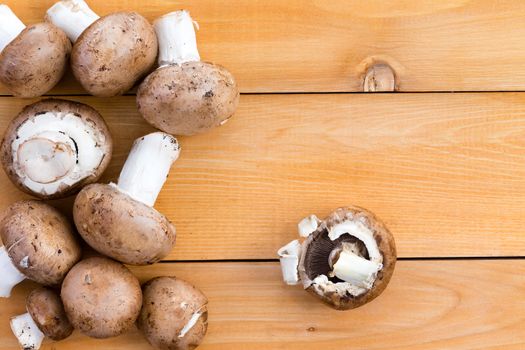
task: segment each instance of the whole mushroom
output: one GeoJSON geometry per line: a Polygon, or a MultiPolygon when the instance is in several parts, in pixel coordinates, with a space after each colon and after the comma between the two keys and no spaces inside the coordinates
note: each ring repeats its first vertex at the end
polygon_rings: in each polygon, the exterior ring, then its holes
{"type": "Polygon", "coordinates": [[[82,186],[97,181],[110,162],[112,151],[112,138],[105,122],[96,110],[86,105],[77,102],[55,99],[47,99],[27,106],[11,121],[6,130],[0,149],[0,160],[6,173],[12,182],[23,191],[27,193],[43,199],[61,198],[77,192],[82,186]]]}
{"type": "Polygon", "coordinates": [[[202,62],[198,53],[194,27],[194,23],[187,11],[181,10],[164,15],[155,21],[154,25],[159,43],[159,68],[148,76],[142,83],[137,91],[137,104],[140,114],[153,126],[165,132],[176,135],[191,135],[204,132],[216,126],[222,125],[235,113],[239,100],[239,91],[234,78],[230,72],[223,67],[212,63],[202,62]]]}
{"type": "Polygon", "coordinates": [[[54,290],[45,287],[41,287],[32,291],[26,299],[26,313],[11,318],[10,324],[13,333],[23,349],[27,349],[38,350],[45,337],[55,341],[63,340],[72,334],[73,328],[66,315],[60,298],[54,290]]]}
{"type": "Polygon", "coordinates": [[[358,307],[374,299],[382,293],[391,279],[397,258],[395,244],[393,236],[383,223],[371,212],[359,207],[338,208],[324,220],[320,221],[314,214],[304,219],[298,224],[300,236],[307,238],[301,245],[298,240],[292,241],[278,251],[285,283],[293,285],[302,282],[304,288],[335,309],[344,310],[358,307]]]}
{"type": "Polygon", "coordinates": [[[71,55],[71,65],[74,76],[89,93],[96,96],[106,97],[120,95],[129,90],[136,82],[150,71],[155,63],[158,49],[157,39],[152,26],[146,19],[136,12],[118,12],[110,14],[101,18],[89,8],[84,0],[63,0],[54,4],[47,12],[46,19],[63,30],[74,44],[71,55]]]}
{"type": "Polygon", "coordinates": [[[64,32],[50,23],[39,23],[26,27],[6,5],[0,5],[0,81],[14,96],[27,98],[40,96],[48,92],[60,81],[66,70],[71,50],[71,44],[64,32]]]}
{"type": "Polygon", "coordinates": [[[143,287],[143,306],[137,324],[150,344],[159,350],[181,350],[194,349],[202,342],[207,330],[207,298],[202,292],[192,285],[185,281],[174,277],[156,277],[147,282],[143,287]]]}
{"type": "Polygon", "coordinates": [[[4,245],[0,250],[0,297],[9,297],[13,287],[26,278],[47,286],[59,285],[69,270],[81,258],[81,249],[75,237],[71,226],[63,215],[50,205],[37,201],[21,201],[13,204],[3,213],[3,217],[0,223],[0,237],[4,245]]]}
{"type": "Polygon", "coordinates": [[[80,234],[89,245],[100,253],[127,264],[142,265],[155,263],[167,255],[175,243],[176,232],[174,227],[166,217],[152,207],[168,175],[172,163],[178,158],[180,150],[179,144],[173,136],[161,132],[157,132],[141,137],[135,141],[121,172],[117,184],[95,184],[84,187],[75,200],[73,210],[74,221],[80,234]]]}
{"type": "Polygon", "coordinates": [[[74,328],[79,330],[87,336],[95,338],[107,338],[117,336],[129,330],[134,324],[140,312],[142,301],[142,295],[139,282],[133,274],[123,265],[107,258],[97,257],[91,257],[81,261],[70,270],[63,282],[61,292],[61,296],[67,316],[74,328]]]}

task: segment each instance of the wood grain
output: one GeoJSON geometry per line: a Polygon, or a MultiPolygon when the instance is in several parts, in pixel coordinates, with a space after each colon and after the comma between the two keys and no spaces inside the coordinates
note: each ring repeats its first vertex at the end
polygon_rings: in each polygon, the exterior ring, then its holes
{"type": "MultiPolygon", "coordinates": [[[[332,310],[298,287],[285,286],[280,279],[280,271],[278,263],[167,263],[132,269],[142,281],[158,275],[174,275],[190,281],[203,290],[209,299],[209,331],[201,350],[238,349],[372,349],[376,350],[431,349],[524,349],[525,343],[525,260],[494,260],[490,261],[401,261],[388,288],[378,299],[358,309],[344,312],[332,310]]],[[[136,330],[129,334],[111,340],[92,340],[77,333],[63,342],[46,344],[42,349],[145,349],[149,348],[136,330]]],[[[24,298],[32,287],[26,283],[16,289],[12,299],[0,301],[0,350],[16,349],[16,340],[10,333],[7,319],[24,311],[24,298]]]]}
{"type": "MultiPolygon", "coordinates": [[[[185,1],[149,0],[146,4],[138,0],[88,0],[91,7],[101,15],[121,10],[136,10],[151,20],[162,14],[181,8],[188,8],[201,27],[198,33],[199,47],[203,59],[220,63],[230,69],[237,78],[243,92],[309,91],[362,91],[363,76],[370,65],[379,62],[388,63],[395,71],[398,89],[402,91],[450,91],[523,90],[525,86],[525,70],[520,68],[525,60],[525,27],[522,20],[525,15],[525,1],[499,0],[387,1],[311,0],[265,1],[239,0],[225,1],[207,0],[185,1]]],[[[32,1],[4,0],[27,24],[42,21],[45,11],[55,0],[38,0],[32,1]]],[[[53,93],[84,93],[70,75],[53,93]]]]}
{"type": "MultiPolygon", "coordinates": [[[[523,233],[525,210],[525,94],[519,93],[417,94],[343,95],[283,95],[243,96],[238,114],[226,125],[204,135],[181,138],[182,152],[155,206],[174,222],[178,230],[178,243],[169,259],[197,260],[206,259],[275,259],[278,247],[297,237],[296,223],[311,212],[322,218],[339,205],[355,204],[370,209],[386,222],[396,237],[399,255],[404,257],[499,256],[525,256],[525,237],[523,233]]],[[[106,99],[85,97],[76,99],[92,105],[105,117],[115,138],[115,156],[103,180],[115,180],[133,139],[153,130],[137,115],[133,97],[106,99]]],[[[0,132],[28,100],[0,98],[0,132]]],[[[25,196],[13,187],[2,172],[0,176],[0,209],[25,196]]],[[[57,203],[65,209],[71,204],[71,199],[57,203]]]]}

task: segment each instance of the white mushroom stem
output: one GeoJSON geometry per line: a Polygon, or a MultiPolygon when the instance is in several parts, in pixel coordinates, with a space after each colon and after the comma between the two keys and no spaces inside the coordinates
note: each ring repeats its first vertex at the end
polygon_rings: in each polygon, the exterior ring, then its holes
{"type": "Polygon", "coordinates": [[[135,141],[122,170],[119,177],[117,187],[131,197],[149,206],[153,206],[161,189],[165,182],[172,164],[179,157],[180,149],[177,139],[171,135],[161,132],[155,132],[140,138],[135,141]]]}
{"type": "Polygon", "coordinates": [[[64,31],[70,40],[74,43],[86,28],[90,26],[94,22],[100,18],[96,13],[91,10],[84,0],[63,0],[56,3],[50,8],[47,10],[46,19],[53,24],[64,31]]]}
{"type": "Polygon", "coordinates": [[[178,335],[178,338],[183,338],[194,326],[197,322],[200,317],[202,316],[202,312],[199,310],[195,312],[194,312],[191,317],[188,321],[184,326],[178,335]]]}
{"type": "Polygon", "coordinates": [[[0,52],[14,39],[24,30],[26,26],[24,24],[13,12],[7,5],[2,4],[0,7],[0,52]]]}
{"type": "Polygon", "coordinates": [[[338,258],[333,267],[333,275],[346,282],[348,282],[360,287],[371,288],[375,279],[375,276],[382,267],[382,265],[371,261],[357,255],[349,251],[343,250],[340,253],[338,258]]]}
{"type": "Polygon", "coordinates": [[[180,10],[166,14],[155,21],[154,26],[157,35],[159,46],[159,53],[158,60],[159,66],[174,64],[181,64],[185,62],[200,61],[200,56],[197,47],[195,28],[196,22],[193,21],[188,11],[184,10],[180,10]]]}
{"type": "Polygon", "coordinates": [[[300,236],[303,237],[307,237],[311,234],[316,231],[320,222],[320,220],[315,216],[317,215],[311,215],[301,220],[298,224],[298,231],[300,236]]]}
{"type": "Polygon", "coordinates": [[[0,249],[0,297],[6,298],[10,297],[12,288],[18,284],[26,278],[13,264],[4,245],[0,249]]]}
{"type": "Polygon", "coordinates": [[[29,313],[26,313],[21,315],[13,317],[10,322],[11,328],[13,333],[18,340],[19,343],[23,349],[27,349],[38,350],[40,347],[45,337],[32,318],[29,313]]]}
{"type": "Polygon", "coordinates": [[[280,259],[281,268],[284,282],[289,285],[294,285],[298,284],[299,280],[298,272],[299,258],[301,251],[301,245],[298,240],[293,240],[278,250],[278,254],[280,259]]]}

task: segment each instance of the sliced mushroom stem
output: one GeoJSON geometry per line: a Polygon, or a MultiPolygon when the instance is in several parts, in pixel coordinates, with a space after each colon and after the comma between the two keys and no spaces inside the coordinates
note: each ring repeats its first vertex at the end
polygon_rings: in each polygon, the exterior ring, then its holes
{"type": "Polygon", "coordinates": [[[348,251],[342,250],[337,260],[333,266],[333,275],[346,282],[354,284],[360,287],[371,288],[370,282],[373,282],[374,275],[382,268],[381,264],[373,262],[348,251]]]}
{"type": "Polygon", "coordinates": [[[0,52],[14,39],[24,30],[26,26],[24,24],[14,13],[7,5],[2,4],[0,7],[0,52]]]}
{"type": "Polygon", "coordinates": [[[299,258],[301,251],[301,245],[298,240],[293,240],[278,250],[278,254],[280,259],[281,268],[284,282],[289,285],[294,285],[298,284],[299,280],[298,272],[299,258]]]}
{"type": "Polygon", "coordinates": [[[197,46],[195,30],[196,22],[193,21],[188,11],[184,10],[174,11],[161,17],[154,22],[154,27],[158,38],[159,46],[159,53],[158,60],[159,66],[174,64],[181,64],[185,62],[200,61],[200,58],[197,46]]]}
{"type": "Polygon", "coordinates": [[[46,19],[65,32],[69,39],[74,43],[85,29],[91,25],[94,22],[100,18],[96,13],[91,10],[84,0],[63,0],[56,3],[46,11],[46,19]]]}
{"type": "Polygon", "coordinates": [[[26,278],[13,264],[4,245],[0,249],[0,297],[8,298],[10,296],[12,288],[21,282],[26,278]]]}
{"type": "Polygon", "coordinates": [[[19,343],[23,349],[27,349],[38,350],[40,347],[45,337],[44,333],[40,330],[29,313],[28,312],[11,318],[10,325],[13,333],[18,340],[19,343]]]}
{"type": "Polygon", "coordinates": [[[161,189],[167,178],[171,165],[179,158],[180,148],[177,139],[171,135],[161,132],[155,132],[135,140],[131,150],[120,174],[118,181],[117,187],[131,197],[149,206],[153,206],[161,189]]]}

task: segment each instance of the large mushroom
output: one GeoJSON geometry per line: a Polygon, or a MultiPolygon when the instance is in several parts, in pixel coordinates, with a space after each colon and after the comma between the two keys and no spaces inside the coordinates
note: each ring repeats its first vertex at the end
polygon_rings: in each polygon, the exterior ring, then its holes
{"type": "Polygon", "coordinates": [[[0,237],[4,245],[0,250],[0,297],[9,297],[13,287],[26,278],[41,284],[51,286],[60,284],[69,270],[81,258],[81,249],[75,237],[71,226],[64,216],[51,206],[40,201],[21,201],[13,204],[3,213],[3,217],[0,223],[0,237]]]}
{"type": "Polygon", "coordinates": [[[110,161],[112,152],[112,139],[109,131],[103,119],[96,110],[86,105],[77,102],[55,99],[48,99],[26,106],[7,127],[0,149],[0,160],[11,181],[24,192],[43,199],[61,198],[76,192],[83,186],[96,181],[103,173],[110,161]]]}
{"type": "Polygon", "coordinates": [[[73,333],[73,328],[66,315],[60,298],[54,290],[45,287],[41,287],[32,291],[28,296],[26,300],[26,313],[11,318],[10,324],[13,333],[23,349],[39,350],[42,342],[46,337],[52,340],[57,341],[65,339],[73,333]]]}
{"type": "Polygon", "coordinates": [[[147,282],[143,287],[143,306],[137,324],[150,344],[159,350],[181,350],[194,349],[202,342],[207,330],[207,305],[208,301],[205,295],[197,288],[185,281],[174,277],[156,277],[147,282]]]}
{"type": "Polygon", "coordinates": [[[152,26],[146,19],[136,12],[119,12],[110,14],[101,18],[89,8],[84,0],[63,0],[54,4],[47,12],[46,19],[63,30],[74,44],[71,55],[71,65],[73,73],[82,86],[92,95],[104,97],[114,96],[122,94],[129,90],[136,82],[150,71],[155,63],[158,49],[157,39],[152,26]]]}
{"type": "Polygon", "coordinates": [[[222,125],[235,113],[239,100],[239,91],[234,78],[230,72],[223,67],[215,64],[201,61],[197,48],[194,24],[188,12],[181,10],[164,15],[155,21],[154,25],[159,43],[159,68],[148,76],[140,86],[137,95],[137,105],[140,113],[153,126],[165,132],[177,135],[191,135],[204,132],[216,126],[222,125]]]}
{"type": "Polygon", "coordinates": [[[0,81],[14,96],[27,98],[40,96],[48,92],[60,81],[66,70],[71,50],[71,44],[64,32],[50,23],[39,23],[26,27],[6,5],[0,5],[0,81]]]}
{"type": "Polygon", "coordinates": [[[80,234],[89,245],[100,253],[127,264],[142,265],[155,263],[167,255],[175,243],[175,228],[166,217],[152,207],[168,175],[172,163],[178,158],[180,150],[179,144],[173,136],[160,132],[156,132],[140,138],[135,141],[121,172],[117,184],[95,184],[87,186],[77,195],[73,209],[74,220],[80,234]]]}
{"type": "Polygon", "coordinates": [[[74,328],[79,330],[86,335],[95,338],[106,338],[118,336],[131,328],[134,324],[139,314],[142,303],[142,294],[139,281],[125,266],[110,259],[99,257],[91,257],[81,261],[70,270],[63,282],[61,292],[61,296],[67,316],[74,328]]]}
{"type": "Polygon", "coordinates": [[[396,261],[396,250],[393,236],[383,223],[371,212],[359,207],[353,206],[336,210],[322,222],[313,215],[302,220],[299,224],[299,234],[306,239],[301,245],[298,240],[292,241],[278,251],[285,283],[293,285],[302,282],[304,288],[335,309],[344,310],[358,307],[374,299],[382,293],[391,279],[396,261]]]}

